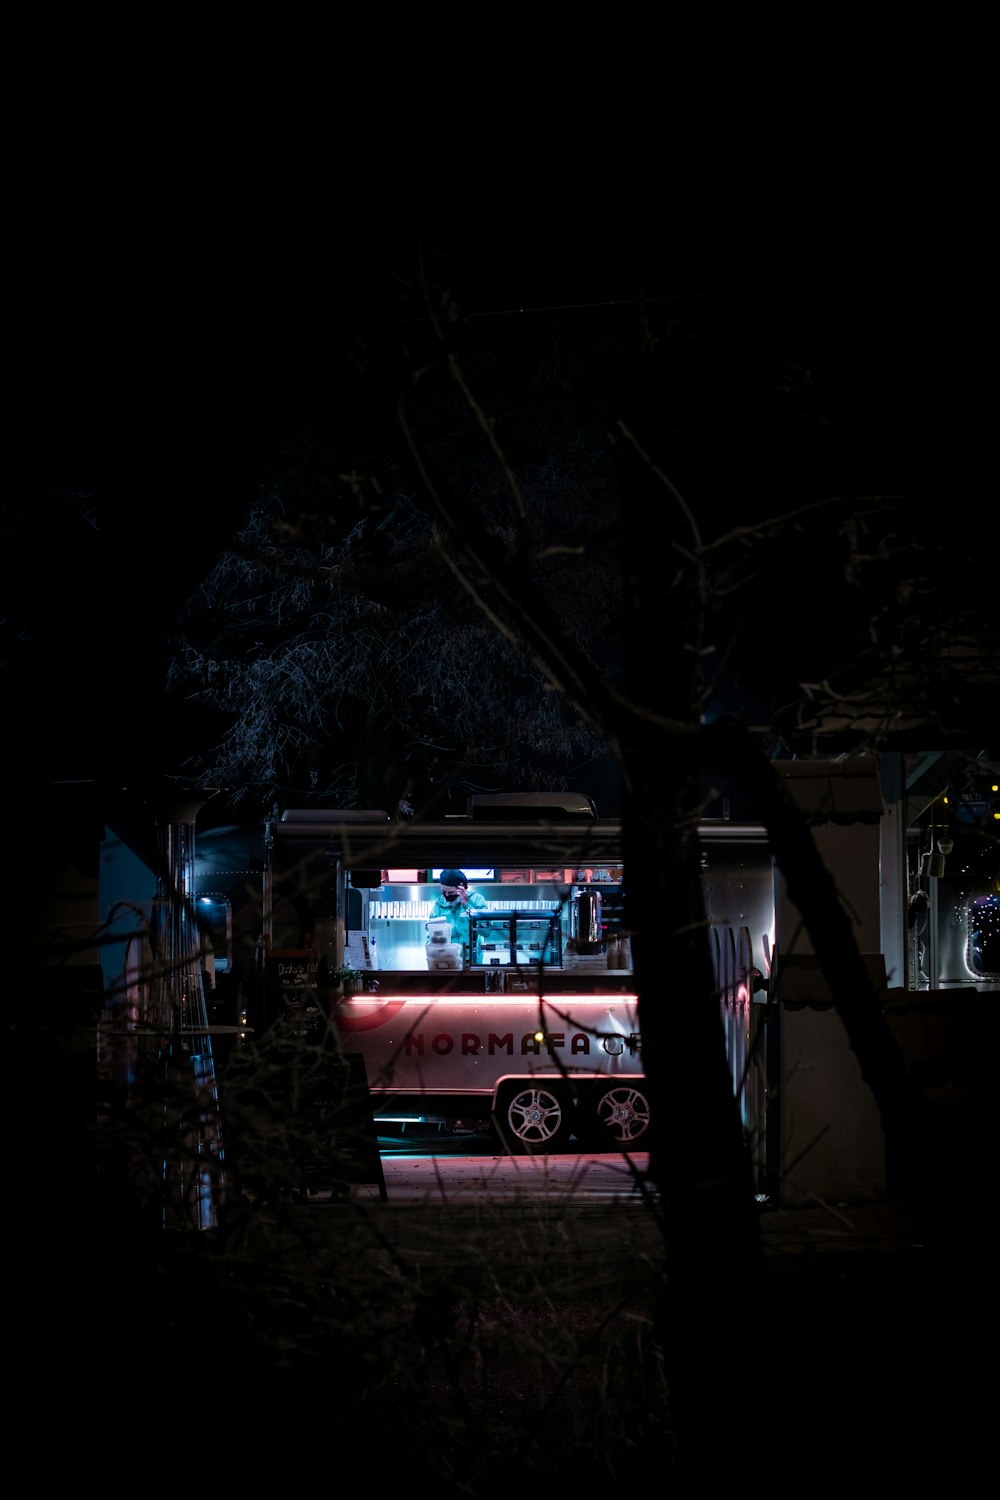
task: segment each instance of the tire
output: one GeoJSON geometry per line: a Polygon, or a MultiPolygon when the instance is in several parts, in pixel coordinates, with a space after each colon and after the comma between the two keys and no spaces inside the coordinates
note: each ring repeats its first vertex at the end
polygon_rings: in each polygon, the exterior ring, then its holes
{"type": "Polygon", "coordinates": [[[566,1150],[572,1133],[572,1109],[568,1095],[560,1086],[547,1083],[541,1084],[508,1084],[499,1089],[493,1118],[499,1135],[507,1150],[513,1154],[549,1154],[566,1150]]]}
{"type": "Polygon", "coordinates": [[[639,1143],[648,1131],[650,1123],[650,1109],[648,1099],[640,1082],[640,1086],[624,1083],[599,1088],[595,1097],[595,1112],[598,1125],[603,1138],[616,1147],[626,1147],[639,1143]]]}

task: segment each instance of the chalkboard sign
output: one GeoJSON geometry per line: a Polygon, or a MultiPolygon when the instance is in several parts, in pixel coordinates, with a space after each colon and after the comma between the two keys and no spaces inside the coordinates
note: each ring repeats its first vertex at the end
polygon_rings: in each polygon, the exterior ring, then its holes
{"type": "Polygon", "coordinates": [[[339,1163],[341,1173],[347,1181],[358,1183],[373,1183],[378,1185],[380,1200],[387,1201],[387,1189],[380,1154],[364,1057],[358,1053],[341,1056],[339,1063],[340,1106],[344,1117],[354,1126],[350,1145],[341,1152],[339,1163]]]}
{"type": "Polygon", "coordinates": [[[317,992],[321,961],[320,956],[314,949],[274,949],[267,953],[263,967],[263,982],[257,1006],[251,1019],[257,1036],[264,1036],[279,1018],[292,1014],[300,1016],[311,1013],[318,1022],[321,1017],[317,992]]]}
{"type": "Polygon", "coordinates": [[[320,957],[313,949],[273,949],[266,956],[265,967],[269,978],[281,989],[292,991],[315,989],[318,981],[320,957]]]}
{"type": "Polygon", "coordinates": [[[377,1183],[382,1201],[387,1195],[364,1057],[341,1053],[329,1031],[317,1042],[291,1013],[278,1019],[263,1038],[249,1040],[226,1070],[226,1099],[240,1101],[247,1134],[236,1154],[236,1176],[247,1190],[257,1194],[291,1193],[306,1200],[350,1197],[350,1183],[377,1183]]]}
{"type": "Polygon", "coordinates": [[[300,1189],[308,1195],[353,1182],[377,1183],[382,1202],[387,1196],[364,1057],[340,1054],[320,997],[320,982],[327,962],[313,949],[273,949],[266,956],[264,966],[264,1024],[254,1029],[259,1040],[254,1050],[271,1065],[269,1093],[277,1100],[294,1101],[293,1112],[303,1150],[294,1172],[300,1189]]]}
{"type": "Polygon", "coordinates": [[[333,1191],[335,1196],[347,1196],[347,1183],[378,1183],[381,1201],[386,1201],[387,1192],[378,1143],[364,1058],[360,1054],[342,1055],[308,1049],[296,1070],[296,1085],[292,1094],[299,1123],[302,1128],[303,1154],[295,1165],[299,1189],[308,1196],[333,1191]]]}

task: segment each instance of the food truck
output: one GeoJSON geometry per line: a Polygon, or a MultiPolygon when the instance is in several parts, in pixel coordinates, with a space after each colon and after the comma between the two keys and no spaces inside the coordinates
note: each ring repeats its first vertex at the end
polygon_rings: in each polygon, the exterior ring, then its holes
{"type": "MultiPolygon", "coordinates": [[[[575,1135],[615,1148],[643,1145],[650,1124],[629,933],[624,926],[625,875],[620,822],[599,817],[588,797],[535,793],[471,797],[464,815],[433,822],[391,821],[386,812],[287,809],[268,827],[264,898],[264,947],[267,977],[253,1029],[265,1033],[277,1015],[308,1009],[333,1021],[343,1052],[362,1055],[377,1118],[429,1122],[492,1121],[509,1150],[560,1149],[575,1135]],[[466,941],[455,943],[430,916],[444,870],[460,870],[485,901],[468,916],[466,941]]],[[[769,866],[764,845],[757,843],[761,871],[769,866]]]]}

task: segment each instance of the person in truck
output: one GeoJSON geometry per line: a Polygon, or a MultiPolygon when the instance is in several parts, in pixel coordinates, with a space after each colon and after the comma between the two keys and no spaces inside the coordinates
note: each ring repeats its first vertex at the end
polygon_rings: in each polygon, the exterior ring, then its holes
{"type": "Polygon", "coordinates": [[[451,922],[451,941],[460,945],[463,956],[468,956],[470,939],[470,911],[488,909],[488,901],[480,892],[469,889],[467,877],[461,869],[443,869],[440,876],[440,890],[431,907],[429,914],[430,919],[445,917],[451,922]]]}

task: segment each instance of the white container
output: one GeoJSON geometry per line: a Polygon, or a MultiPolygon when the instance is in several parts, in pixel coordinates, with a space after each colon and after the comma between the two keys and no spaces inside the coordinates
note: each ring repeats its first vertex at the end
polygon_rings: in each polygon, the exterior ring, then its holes
{"type": "Polygon", "coordinates": [[[461,944],[447,942],[443,943],[433,942],[426,946],[428,968],[433,971],[444,970],[457,970],[462,968],[461,944]]]}

